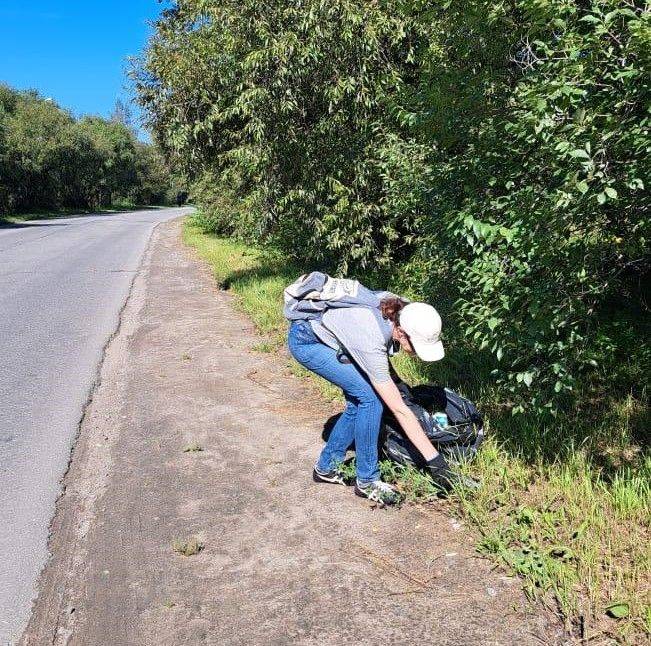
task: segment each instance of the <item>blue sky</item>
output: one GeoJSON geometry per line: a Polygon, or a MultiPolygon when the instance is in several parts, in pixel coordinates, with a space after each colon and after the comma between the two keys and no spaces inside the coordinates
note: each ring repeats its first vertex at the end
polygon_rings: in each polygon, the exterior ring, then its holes
{"type": "Polygon", "coordinates": [[[136,55],[143,49],[150,30],[146,21],[155,19],[168,3],[161,4],[156,0],[0,0],[0,81],[20,89],[34,88],[77,115],[92,114],[107,116],[111,113],[117,98],[128,100],[130,93],[125,73],[128,56],[136,55]]]}

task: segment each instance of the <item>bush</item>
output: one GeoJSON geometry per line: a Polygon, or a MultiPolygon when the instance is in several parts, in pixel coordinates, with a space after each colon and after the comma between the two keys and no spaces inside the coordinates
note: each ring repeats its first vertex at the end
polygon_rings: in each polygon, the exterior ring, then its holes
{"type": "MultiPolygon", "coordinates": [[[[574,402],[577,389],[590,398],[614,390],[640,397],[648,379],[649,351],[633,340],[646,337],[644,285],[648,267],[649,220],[643,178],[648,177],[648,75],[644,63],[650,42],[642,11],[618,2],[592,2],[587,9],[575,2],[521,2],[514,8],[482,2],[481,12],[490,17],[487,26],[478,27],[465,3],[458,3],[440,18],[441,34],[452,34],[428,64],[440,92],[441,70],[462,87],[474,87],[484,73],[466,69],[465,38],[459,44],[456,32],[473,34],[477,40],[502,33],[499,42],[510,42],[509,55],[499,49],[492,78],[498,80],[497,97],[463,137],[448,143],[434,175],[445,226],[429,234],[425,249],[452,268],[443,280],[452,278],[459,295],[457,318],[480,348],[489,347],[499,361],[496,373],[506,392],[519,399],[516,411],[526,404],[551,409],[574,402]]],[[[421,99],[421,111],[429,105],[427,93],[421,99]]],[[[454,118],[443,110],[443,123],[454,118]]]]}
{"type": "Polygon", "coordinates": [[[164,198],[169,182],[169,171],[159,152],[151,145],[138,142],[132,130],[125,124],[114,119],[108,120],[98,117],[87,117],[77,120],[51,100],[42,98],[37,92],[19,92],[0,84],[0,212],[26,212],[33,210],[68,208],[94,208],[111,205],[115,200],[146,204],[160,203],[164,198]]]}
{"type": "Polygon", "coordinates": [[[649,225],[644,179],[648,174],[648,13],[642,4],[615,1],[521,0],[511,4],[490,2],[306,1],[299,4],[186,0],[165,11],[134,77],[151,126],[166,154],[195,179],[194,193],[214,230],[243,239],[271,242],[289,258],[338,273],[365,274],[437,304],[446,316],[448,342],[467,345],[475,355],[490,352],[503,406],[517,413],[528,409],[543,414],[595,409],[595,399],[607,407],[627,396],[646,402],[642,386],[649,377],[649,352],[638,340],[649,332],[645,323],[649,225]]]}

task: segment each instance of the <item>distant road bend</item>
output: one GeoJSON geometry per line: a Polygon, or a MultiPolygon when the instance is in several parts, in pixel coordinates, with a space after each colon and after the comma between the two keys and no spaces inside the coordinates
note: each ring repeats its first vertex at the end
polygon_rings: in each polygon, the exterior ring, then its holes
{"type": "Polygon", "coordinates": [[[27,622],[39,572],[46,561],[48,528],[83,410],[95,380],[104,346],[117,327],[121,311],[153,230],[158,223],[190,212],[186,207],[35,221],[0,228],[0,645],[15,643],[27,622]]]}

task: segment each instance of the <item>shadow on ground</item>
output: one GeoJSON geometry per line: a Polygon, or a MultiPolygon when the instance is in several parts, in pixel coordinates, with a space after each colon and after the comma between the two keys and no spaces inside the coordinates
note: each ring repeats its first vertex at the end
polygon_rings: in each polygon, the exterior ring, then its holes
{"type": "MultiPolygon", "coordinates": [[[[0,228],[19,228],[27,226],[55,226],[48,221],[59,219],[110,216],[133,212],[152,211],[167,208],[176,208],[176,205],[168,207],[162,206],[135,206],[131,208],[118,208],[104,211],[90,212],[71,212],[51,213],[7,214],[9,215],[0,214],[0,228]]],[[[64,226],[64,224],[59,224],[59,226],[64,226]]]]}

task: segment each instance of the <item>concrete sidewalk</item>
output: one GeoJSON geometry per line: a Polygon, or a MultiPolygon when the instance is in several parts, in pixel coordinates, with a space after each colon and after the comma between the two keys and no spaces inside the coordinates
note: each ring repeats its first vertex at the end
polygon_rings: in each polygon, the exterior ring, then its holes
{"type": "Polygon", "coordinates": [[[441,645],[562,643],[560,627],[540,612],[529,609],[517,583],[475,555],[466,532],[458,523],[435,511],[409,508],[376,511],[346,488],[311,483],[310,471],[320,446],[322,425],[332,411],[320,402],[274,358],[251,350],[259,340],[247,320],[233,309],[230,295],[217,290],[208,271],[180,241],[180,221],[158,226],[123,314],[120,330],[107,350],[101,380],[85,418],[52,529],[52,558],[41,580],[41,591],[23,644],[136,645],[312,644],[321,646],[425,643],[441,645]],[[195,535],[203,539],[205,550],[187,558],[172,551],[172,540],[195,535]],[[182,448],[195,441],[205,450],[185,453],[182,448]]]}

